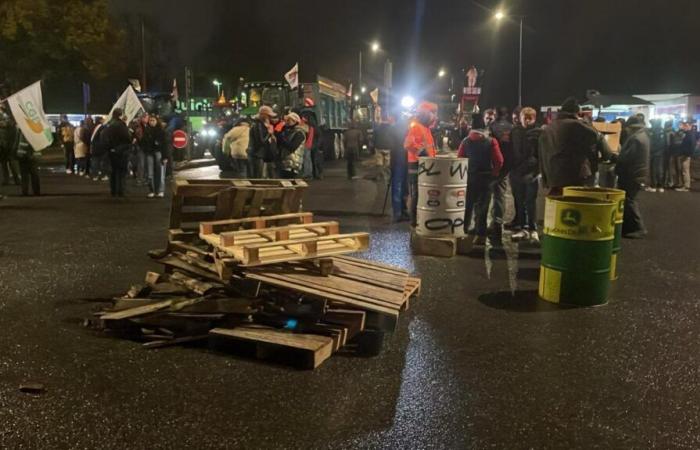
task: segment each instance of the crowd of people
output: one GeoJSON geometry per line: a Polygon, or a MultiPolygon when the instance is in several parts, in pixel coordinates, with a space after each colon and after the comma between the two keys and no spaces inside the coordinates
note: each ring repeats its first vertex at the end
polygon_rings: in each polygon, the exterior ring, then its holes
{"type": "Polygon", "coordinates": [[[171,153],[165,130],[165,123],[156,115],[144,114],[127,125],[123,110],[115,109],[107,123],[100,117],[86,117],[76,128],[63,115],[57,129],[57,137],[65,155],[65,174],[72,174],[98,181],[109,181],[111,195],[115,197],[124,197],[126,188],[126,179],[130,175],[136,179],[137,184],[146,185],[149,191],[146,196],[164,198],[165,178],[171,153]]]}
{"type": "Polygon", "coordinates": [[[290,179],[294,178],[313,179],[321,179],[323,174],[323,150],[327,145],[328,135],[323,128],[318,126],[318,121],[312,109],[313,104],[311,99],[305,99],[305,108],[289,111],[283,116],[269,106],[261,106],[255,118],[239,118],[230,130],[226,131],[222,140],[223,165],[228,168],[226,175],[235,178],[275,178],[290,179]]]}
{"type": "MultiPolygon", "coordinates": [[[[512,231],[511,240],[539,243],[537,219],[537,199],[541,192],[550,195],[561,195],[565,186],[597,186],[607,176],[599,170],[603,162],[609,167],[613,166],[618,188],[626,192],[623,235],[628,238],[642,238],[647,234],[638,203],[638,193],[643,190],[661,193],[670,188],[682,193],[690,190],[691,177],[690,162],[693,155],[698,153],[697,128],[689,121],[681,121],[675,130],[672,122],[651,121],[649,128],[643,114],[635,114],[625,119],[615,119],[622,124],[619,152],[612,151],[603,133],[598,131],[593,122],[605,122],[601,116],[593,120],[573,97],[563,103],[554,120],[539,125],[537,111],[529,106],[510,113],[508,108],[490,109],[472,114],[465,129],[456,156],[469,158],[467,193],[463,231],[478,245],[484,245],[488,238],[499,241],[505,229],[512,231]],[[512,221],[504,222],[505,200],[509,189],[512,195],[516,212],[512,221]]],[[[430,132],[437,120],[437,106],[427,102],[419,105],[406,133],[399,129],[391,132],[396,136],[402,136],[401,145],[394,138],[392,156],[392,202],[395,221],[409,220],[415,227],[418,177],[418,159],[423,156],[432,157],[437,154],[437,137],[430,132]]]]}

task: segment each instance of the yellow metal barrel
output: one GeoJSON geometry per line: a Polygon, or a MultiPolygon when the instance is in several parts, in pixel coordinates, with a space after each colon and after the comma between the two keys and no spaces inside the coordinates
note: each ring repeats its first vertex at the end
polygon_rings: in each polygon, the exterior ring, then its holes
{"type": "Polygon", "coordinates": [[[558,197],[547,197],[545,207],[545,217],[542,241],[542,256],[539,286],[539,296],[547,302],[586,306],[600,305],[607,303],[611,282],[610,277],[616,208],[616,204],[611,201],[594,199],[586,197],[562,196],[558,197]]]}
{"type": "Polygon", "coordinates": [[[616,205],[615,226],[615,237],[613,243],[613,249],[611,269],[611,280],[616,281],[619,277],[617,267],[620,251],[621,253],[622,233],[622,228],[624,216],[625,191],[619,189],[596,187],[566,187],[563,191],[563,196],[588,197],[603,200],[613,201],[616,205]]]}

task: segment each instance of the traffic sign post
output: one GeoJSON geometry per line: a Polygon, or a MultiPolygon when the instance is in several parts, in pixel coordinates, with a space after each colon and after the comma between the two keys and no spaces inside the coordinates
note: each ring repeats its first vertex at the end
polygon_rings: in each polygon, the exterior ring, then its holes
{"type": "Polygon", "coordinates": [[[174,148],[178,149],[182,149],[188,146],[188,136],[186,132],[182,130],[174,130],[172,137],[172,144],[174,148]]]}

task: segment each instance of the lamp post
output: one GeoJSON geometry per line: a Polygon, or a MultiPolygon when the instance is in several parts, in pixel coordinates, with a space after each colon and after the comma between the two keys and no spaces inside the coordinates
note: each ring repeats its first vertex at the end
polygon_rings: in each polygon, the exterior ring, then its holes
{"type": "MultiPolygon", "coordinates": [[[[363,60],[363,53],[361,49],[359,53],[358,70],[358,82],[359,86],[362,86],[362,76],[363,70],[362,72],[363,60]]],[[[370,46],[372,53],[376,53],[380,51],[381,47],[378,41],[374,41],[370,46]]]]}
{"type": "MultiPolygon", "coordinates": [[[[522,107],[522,89],[523,67],[523,36],[524,18],[526,17],[521,15],[516,17],[519,19],[519,50],[518,93],[518,106],[522,107]]],[[[501,9],[494,14],[494,18],[498,21],[501,21],[506,18],[506,15],[501,9]]]]}
{"type": "Polygon", "coordinates": [[[221,89],[222,83],[219,81],[215,79],[212,84],[217,87],[217,100],[221,95],[221,89]]]}

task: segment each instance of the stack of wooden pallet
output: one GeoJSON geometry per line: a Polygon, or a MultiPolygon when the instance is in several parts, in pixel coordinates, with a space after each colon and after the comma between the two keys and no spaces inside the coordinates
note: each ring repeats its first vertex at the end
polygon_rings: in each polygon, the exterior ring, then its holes
{"type": "MultiPolygon", "coordinates": [[[[101,328],[145,341],[144,347],[153,348],[204,340],[211,345],[233,347],[254,356],[289,362],[315,368],[335,352],[352,351],[375,355],[381,348],[384,332],[395,330],[400,313],[408,308],[409,300],[420,291],[420,279],[411,277],[406,270],[348,256],[369,247],[368,233],[342,234],[338,222],[315,222],[312,213],[286,212],[280,214],[199,222],[198,236],[192,237],[192,231],[172,232],[166,250],[150,252],[151,257],[165,268],[163,274],[149,272],[144,283],[133,287],[122,297],[115,299],[112,307],[96,314],[101,328]]],[[[235,198],[239,195],[234,186],[230,195],[235,198]]]]}

